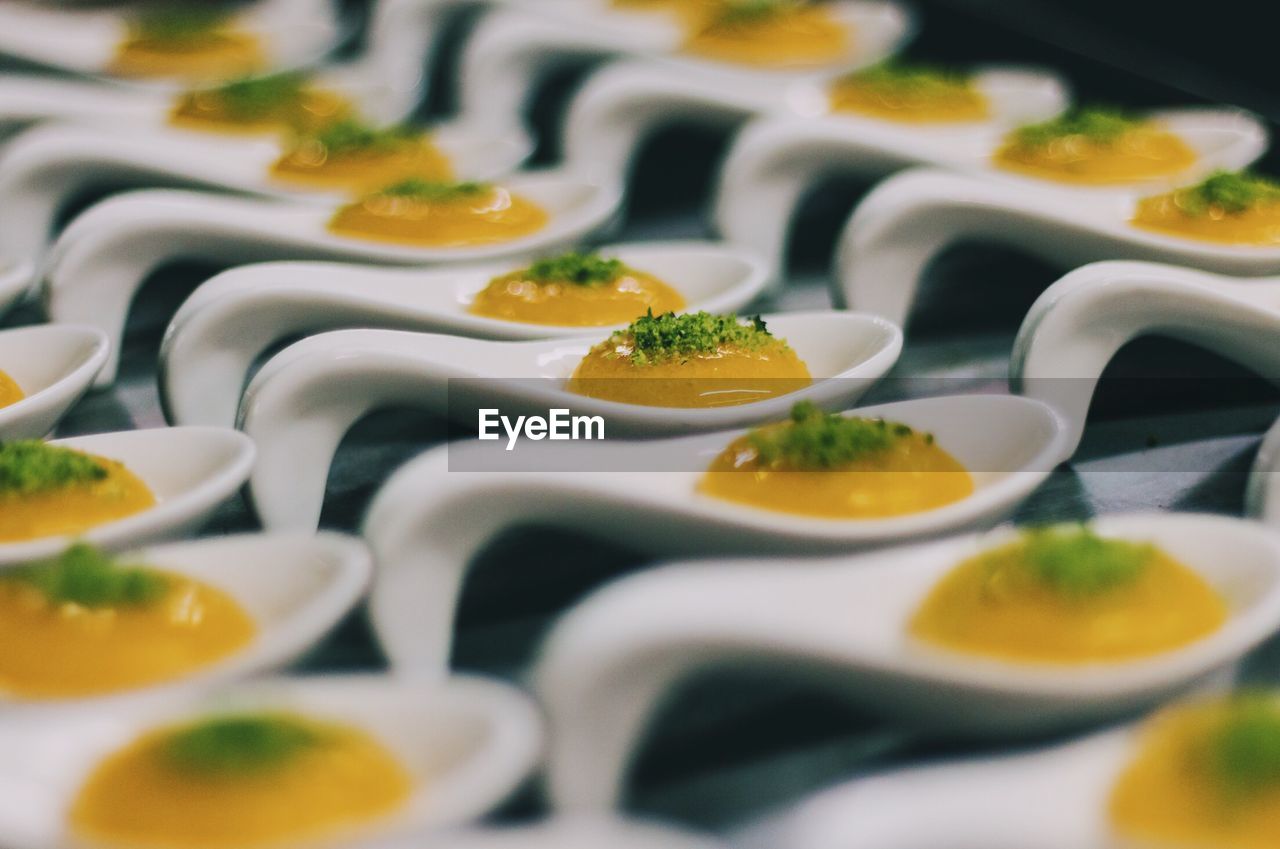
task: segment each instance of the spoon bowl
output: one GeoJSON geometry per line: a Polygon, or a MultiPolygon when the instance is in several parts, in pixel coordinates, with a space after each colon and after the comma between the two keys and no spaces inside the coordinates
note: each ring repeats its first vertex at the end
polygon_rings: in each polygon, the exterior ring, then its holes
{"type": "Polygon", "coordinates": [[[0,441],[43,437],[53,429],[57,422],[86,392],[108,356],[108,341],[101,332],[93,328],[70,325],[41,325],[0,331],[0,369],[16,382],[25,395],[22,400],[0,408],[0,441]]]}

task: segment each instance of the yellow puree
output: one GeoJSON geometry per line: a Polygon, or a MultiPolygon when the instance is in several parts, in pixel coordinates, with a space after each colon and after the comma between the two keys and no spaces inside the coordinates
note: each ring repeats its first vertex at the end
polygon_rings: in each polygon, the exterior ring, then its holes
{"type": "Polygon", "coordinates": [[[909,628],[914,637],[950,650],[1015,661],[1067,664],[1122,661],[1153,655],[1183,646],[1217,630],[1227,618],[1226,602],[1198,574],[1157,549],[1135,582],[1082,598],[1062,594],[1040,581],[1024,565],[1021,540],[965,560],[937,584],[913,618],[909,628]]]}
{"type": "Polygon", "coordinates": [[[1211,704],[1167,709],[1152,720],[1142,734],[1139,753],[1119,778],[1110,798],[1110,816],[1114,829],[1128,840],[1170,847],[1212,847],[1216,849],[1274,849],[1280,845],[1280,784],[1273,783],[1254,794],[1235,799],[1203,765],[1203,746],[1230,716],[1230,703],[1211,704]]]}
{"type": "MultiPolygon", "coordinates": [[[[800,470],[785,464],[763,465],[746,435],[734,441],[714,460],[697,487],[704,494],[773,511],[837,519],[863,519],[888,517],[931,510],[969,496],[974,488],[971,476],[956,459],[923,434],[915,433],[896,439],[889,448],[831,470],[800,470]]],[[[779,423],[760,430],[790,427],[790,423],[779,423]]]]}
{"type": "Polygon", "coordinates": [[[996,164],[1005,169],[1038,178],[1063,182],[1100,185],[1122,183],[1171,176],[1183,172],[1195,164],[1198,155],[1182,139],[1152,122],[1128,131],[1114,141],[1100,142],[1081,135],[1066,136],[1046,145],[1023,145],[1011,140],[998,150],[994,158],[996,164]]]}
{"type": "Polygon", "coordinates": [[[375,738],[356,728],[314,723],[325,736],[324,742],[297,755],[276,769],[249,775],[193,775],[175,770],[164,757],[164,745],[174,728],[149,733],[104,760],[88,778],[69,812],[72,829],[83,837],[133,849],[145,847],[212,847],[277,845],[330,836],[391,814],[407,802],[413,781],[403,766],[375,738]]]}
{"type": "Polygon", "coordinates": [[[562,326],[603,326],[630,322],[650,310],[656,315],[683,309],[686,303],[680,294],[661,280],[643,272],[629,270],[610,283],[597,285],[585,285],[564,281],[541,281],[530,279],[525,271],[518,271],[495,278],[475,298],[469,310],[474,314],[515,322],[562,326]]]}
{"type": "Polygon", "coordinates": [[[330,189],[365,192],[412,177],[436,181],[447,181],[453,179],[453,170],[448,158],[424,135],[404,140],[387,149],[369,149],[333,153],[319,140],[312,138],[303,139],[271,166],[271,175],[278,181],[309,189],[330,189]]]}
{"type": "MultiPolygon", "coordinates": [[[[847,56],[852,46],[852,35],[847,27],[819,5],[798,4],[754,20],[725,23],[696,14],[683,48],[687,53],[722,62],[776,68],[814,66],[832,62],[847,56]]],[[[710,8],[711,15],[717,11],[714,3],[710,8]]]]}
{"type": "Polygon", "coordinates": [[[970,82],[931,86],[927,91],[888,87],[867,83],[854,77],[847,77],[833,84],[830,93],[831,108],[835,111],[857,113],[881,119],[905,123],[959,123],[985,120],[991,116],[991,106],[986,96],[970,82]]]}
{"type": "Polygon", "coordinates": [[[568,382],[567,389],[581,395],[625,403],[649,406],[691,408],[735,406],[793,392],[813,383],[807,367],[784,341],[776,340],[751,348],[723,345],[714,352],[641,365],[632,364],[629,357],[630,349],[626,342],[617,343],[607,340],[592,349],[581,362],[568,382]]]}
{"type": "Polygon", "coordinates": [[[24,399],[25,395],[21,388],[12,377],[0,370],[0,408],[13,404],[24,399]]]}
{"type": "Polygon", "coordinates": [[[191,80],[207,80],[226,79],[251,73],[265,66],[264,50],[255,36],[229,27],[216,29],[195,39],[183,39],[179,42],[149,38],[141,32],[134,32],[120,44],[108,70],[112,74],[131,77],[179,77],[191,80]]]}
{"type": "Polygon", "coordinates": [[[1181,208],[1176,191],[1139,200],[1132,223],[1137,227],[1168,235],[1222,243],[1256,246],[1268,246],[1280,244],[1280,202],[1259,203],[1241,212],[1230,212],[1214,206],[1199,214],[1191,214],[1181,208]]]}
{"type": "Polygon", "coordinates": [[[224,98],[215,90],[199,90],[186,93],[180,96],[170,115],[170,122],[177,126],[198,130],[240,134],[276,133],[291,130],[303,131],[316,129],[351,114],[354,110],[349,101],[336,92],[306,87],[298,98],[289,100],[266,114],[245,118],[229,109],[224,98]]]}
{"type": "Polygon", "coordinates": [[[428,201],[375,194],[341,208],[330,222],[330,230],[336,234],[361,239],[429,247],[461,247],[506,242],[537,232],[545,227],[549,219],[548,213],[535,203],[497,186],[482,194],[439,201],[428,201]]]}
{"type": "Polygon", "coordinates": [[[72,603],[51,602],[42,591],[20,580],[0,578],[0,690],[27,699],[64,698],[94,695],[171,680],[228,656],[253,640],[255,625],[233,598],[217,588],[180,575],[164,573],[168,586],[161,598],[142,604],[91,608],[72,603]]]}
{"type": "Polygon", "coordinates": [[[0,542],[24,541],[48,536],[78,534],[103,523],[120,519],[154,506],[156,499],[146,484],[120,463],[106,458],[95,457],[108,471],[107,477],[101,480],[76,484],[29,495],[13,493],[0,494],[0,542]]]}

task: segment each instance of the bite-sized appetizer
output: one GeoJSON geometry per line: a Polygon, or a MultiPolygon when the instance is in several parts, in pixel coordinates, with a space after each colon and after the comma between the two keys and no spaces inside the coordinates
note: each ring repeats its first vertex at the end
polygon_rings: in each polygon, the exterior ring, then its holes
{"type": "Polygon", "coordinates": [[[962,562],[935,587],[910,623],[914,637],[948,650],[1015,661],[1072,664],[1125,661],[1180,648],[1217,630],[1227,620],[1227,602],[1200,575],[1150,543],[1100,537],[1086,526],[1068,525],[1026,530],[1016,540],[962,562]]]}
{"type": "Polygon", "coordinates": [[[374,127],[352,118],[346,118],[298,135],[285,153],[272,167],[271,174],[277,180],[307,188],[348,190],[355,192],[367,191],[410,179],[418,179],[439,182],[453,180],[453,170],[447,158],[423,131],[404,125],[374,127]]]}
{"type": "Polygon", "coordinates": [[[1141,199],[1132,223],[1141,228],[1176,236],[1233,244],[1264,246],[1280,245],[1280,184],[1268,178],[1247,173],[1218,171],[1194,186],[1180,188],[1168,193],[1141,199]]]}
{"type": "Polygon", "coordinates": [[[457,247],[498,243],[513,240],[542,230],[549,221],[548,213],[537,204],[500,186],[479,182],[448,182],[410,178],[373,192],[339,210],[330,223],[331,232],[348,237],[429,247],[457,247]]]}
{"type": "Polygon", "coordinates": [[[776,68],[814,66],[838,60],[851,50],[853,35],[846,24],[838,20],[822,4],[796,0],[719,0],[705,4],[696,4],[687,14],[690,19],[690,31],[683,48],[689,54],[724,62],[776,68]]]}
{"type": "Polygon", "coordinates": [[[255,36],[238,28],[231,11],[203,3],[184,3],[177,5],[161,5],[146,10],[131,21],[129,34],[119,46],[109,71],[117,75],[135,77],[181,77],[191,79],[224,79],[253,72],[266,64],[262,46],[255,36]]]}
{"type": "Polygon", "coordinates": [[[12,377],[4,372],[0,370],[0,408],[13,404],[24,399],[25,395],[22,389],[12,377]]]}
{"type": "Polygon", "coordinates": [[[971,75],[958,71],[889,60],[871,67],[842,76],[831,86],[830,99],[832,109],[838,112],[850,112],[888,120],[909,123],[956,123],[981,121],[991,117],[991,105],[971,75]]]}
{"type": "Polygon", "coordinates": [[[215,87],[195,89],[179,96],[170,116],[171,123],[185,128],[236,133],[276,133],[288,131],[304,132],[322,127],[352,114],[354,109],[346,99],[334,92],[312,86],[304,75],[296,73],[282,73],[272,75],[240,78],[215,87]]]}
{"type": "Polygon", "coordinates": [[[0,543],[27,540],[48,536],[80,533],[100,524],[129,516],[153,506],[157,501],[148,486],[119,462],[36,440],[22,440],[0,444],[0,543]]]}
{"type": "Polygon", "coordinates": [[[592,348],[578,366],[567,385],[571,392],[607,400],[650,406],[675,407],[717,407],[744,404],[796,391],[812,383],[808,369],[787,342],[772,335],[761,318],[741,320],[736,316],[701,313],[645,315],[592,348]]]}
{"type": "Polygon", "coordinates": [[[528,267],[495,278],[473,300],[469,310],[474,314],[516,322],[563,326],[604,326],[627,322],[645,314],[673,312],[684,308],[686,302],[676,290],[650,274],[632,268],[616,258],[605,258],[596,253],[569,252],[555,257],[538,260],[528,267]]]}
{"type": "Polygon", "coordinates": [[[837,519],[881,518],[930,510],[964,498],[975,490],[970,474],[928,434],[918,432],[905,425],[874,418],[851,417],[824,412],[811,402],[799,402],[793,407],[789,421],[760,426],[732,442],[713,462],[698,484],[700,493],[773,511],[837,519]]]}
{"type": "Polygon", "coordinates": [[[1184,140],[1156,122],[1109,109],[1080,107],[1044,122],[1028,125],[1014,130],[995,154],[995,164],[1002,168],[1042,179],[1085,184],[1117,184],[1174,176],[1188,170],[1197,161],[1197,154],[1184,140]]]}
{"type": "Polygon", "coordinates": [[[48,699],[96,695],[176,679],[231,655],[254,639],[255,624],[234,599],[217,587],[149,565],[123,563],[88,544],[76,544],[54,559],[0,572],[0,692],[21,699],[48,699]]]}

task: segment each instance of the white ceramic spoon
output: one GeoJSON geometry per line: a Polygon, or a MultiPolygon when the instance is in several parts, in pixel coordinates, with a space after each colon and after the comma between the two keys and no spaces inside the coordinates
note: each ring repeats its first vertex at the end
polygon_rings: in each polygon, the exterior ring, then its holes
{"type": "Polygon", "coordinates": [[[1264,439],[1257,456],[1247,484],[1246,505],[1249,514],[1268,524],[1280,526],[1280,420],[1270,430],[1264,439]]]}
{"type": "MultiPolygon", "coordinates": [[[[735,138],[721,168],[714,212],[717,228],[727,240],[755,245],[779,268],[785,259],[789,223],[803,196],[823,178],[837,172],[873,179],[910,166],[931,165],[1042,185],[1042,181],[1012,176],[995,168],[990,160],[1008,131],[1014,126],[1046,119],[1066,108],[1068,95],[1059,79],[1044,72],[998,67],[975,71],[975,83],[991,101],[993,114],[986,121],[945,124],[920,124],[888,121],[850,113],[831,112],[825,89],[813,87],[805,101],[817,117],[805,121],[783,116],[753,121],[735,138]]],[[[1236,170],[1250,164],[1267,149],[1268,133],[1257,117],[1240,110],[1189,108],[1158,112],[1156,117],[1172,126],[1201,155],[1192,172],[1199,175],[1217,168],[1236,170]]],[[[1091,191],[1115,191],[1115,186],[1091,191]]]]}
{"type": "MultiPolygon", "coordinates": [[[[110,66],[120,44],[128,37],[130,21],[141,3],[91,9],[59,8],[26,0],[9,0],[0,7],[0,56],[37,66],[89,76],[111,76],[110,66]]],[[[263,44],[268,68],[282,70],[318,63],[333,48],[342,32],[332,0],[256,0],[234,15],[237,28],[256,36],[263,44]]],[[[172,80],[138,81],[137,85],[158,84],[176,85],[179,81],[172,80]]]]}
{"type": "MultiPolygon", "coordinates": [[[[245,435],[229,429],[192,427],[126,431],[56,440],[56,444],[121,462],[146,483],[157,499],[155,506],[128,517],[99,525],[77,536],[102,546],[116,549],[186,536],[198,530],[224,502],[231,498],[247,479],[254,460],[254,445],[245,435]]],[[[29,541],[0,543],[0,566],[48,557],[64,549],[71,540],[66,536],[41,538],[29,541]]]]}
{"type": "Polygon", "coordinates": [[[708,837],[649,823],[632,821],[609,815],[588,815],[584,816],[560,817],[526,826],[463,830],[449,833],[427,835],[411,840],[376,846],[369,849],[606,849],[714,849],[723,845],[708,837]]]}
{"type": "Polygon", "coordinates": [[[602,591],[562,619],[548,640],[534,678],[553,730],[548,782],[555,803],[562,808],[612,807],[620,798],[627,769],[658,704],[694,672],[716,664],[752,662],[789,669],[885,716],[934,729],[1003,736],[1078,727],[1137,712],[1208,681],[1280,629],[1280,536],[1249,522],[1213,516],[1156,514],[1101,518],[1095,525],[1102,535],[1155,543],[1195,570],[1230,601],[1232,617],[1221,629],[1183,649],[1132,662],[1067,666],[1010,663],[945,652],[911,638],[909,621],[937,582],[962,561],[1014,539],[1013,529],[846,558],[811,561],[744,560],[702,565],[684,564],[626,579],[602,591]]]}
{"type": "Polygon", "coordinates": [[[10,263],[0,260],[0,319],[4,316],[8,311],[28,294],[31,282],[34,278],[34,264],[29,262],[21,263],[10,263]]]}
{"type": "Polygon", "coordinates": [[[160,546],[122,555],[124,562],[143,564],[171,573],[196,579],[228,593],[254,621],[257,633],[251,644],[227,659],[172,681],[86,699],[26,700],[0,694],[0,713],[7,721],[19,715],[38,715],[54,708],[91,704],[97,708],[120,699],[156,698],[187,690],[207,688],[284,667],[309,650],[345,616],[365,594],[372,574],[372,560],[366,547],[356,538],[328,533],[316,535],[277,535],[251,534],[217,537],[160,546]]]}
{"type": "MultiPolygon", "coordinates": [[[[239,401],[252,363],[275,343],[293,336],[352,327],[414,330],[504,340],[552,338],[598,332],[603,339],[612,328],[561,327],[504,321],[469,313],[474,297],[494,278],[520,267],[516,262],[500,264],[435,271],[411,271],[316,263],[268,263],[230,269],[200,286],[179,310],[166,333],[160,357],[160,391],[169,420],[175,424],[234,425],[239,401]]],[[[714,243],[674,242],[620,245],[602,249],[604,255],[616,257],[671,284],[685,296],[690,311],[735,312],[751,301],[763,289],[766,273],[760,262],[750,253],[714,243]]]]}
{"type": "Polygon", "coordinates": [[[98,329],[69,325],[42,325],[0,331],[0,369],[17,383],[25,396],[21,401],[0,408],[0,441],[42,437],[51,431],[61,417],[82,397],[105,362],[108,354],[108,341],[98,329]]]}
{"type": "Polygon", "coordinates": [[[886,179],[863,199],[846,226],[838,244],[833,296],[840,305],[881,315],[895,322],[906,321],[927,265],[945,249],[957,242],[970,239],[1004,243],[1067,269],[1108,258],[1167,262],[1230,275],[1280,274],[1280,248],[1233,245],[1162,234],[1133,226],[1130,222],[1140,197],[1160,193],[1164,188],[1107,192],[1072,190],[1024,180],[992,180],[981,176],[915,168],[886,179]]]}
{"type": "Polygon", "coordinates": [[[285,349],[263,366],[244,393],[239,416],[242,429],[253,439],[260,453],[249,485],[254,504],[265,526],[276,528],[314,528],[318,522],[329,466],[342,438],[355,422],[374,409],[396,406],[420,408],[455,421],[471,431],[481,408],[499,408],[504,415],[545,415],[553,408],[571,409],[575,415],[602,416],[607,436],[658,436],[740,427],[771,418],[783,419],[796,401],[808,398],[826,408],[839,409],[855,401],[893,366],[900,349],[900,333],[890,324],[853,313],[816,312],[766,316],[772,332],[789,342],[816,381],[797,392],[737,406],[686,409],[635,405],[592,398],[567,391],[564,385],[588,351],[610,334],[606,331],[553,340],[502,342],[389,330],[350,330],[314,335],[285,349]]]}
{"type": "Polygon", "coordinates": [[[1094,263],[1070,272],[1046,290],[1030,309],[1016,340],[1010,366],[1011,385],[1022,394],[1043,400],[1059,409],[1072,428],[1073,445],[1080,443],[1091,400],[1108,363],[1125,344],[1137,337],[1154,334],[1186,341],[1228,357],[1272,380],[1280,380],[1280,278],[1239,279],[1165,264],[1114,261],[1094,263]]]}
{"type": "MultiPolygon", "coordinates": [[[[429,685],[371,676],[266,679],[202,694],[59,712],[3,725],[0,732],[0,843],[13,849],[44,849],[81,843],[68,834],[67,811],[90,771],[104,758],[150,730],[230,712],[296,712],[315,719],[353,725],[377,738],[398,758],[415,783],[404,809],[362,828],[335,845],[357,847],[373,842],[473,822],[501,803],[529,775],[541,752],[542,731],[536,711],[525,696],[509,687],[481,679],[456,678],[429,685]]],[[[305,846],[335,846],[333,839],[305,842],[305,846]]]]}
{"type": "Polygon", "coordinates": [[[855,550],[990,525],[1008,515],[1066,456],[1064,425],[1047,405],[1014,396],[971,395],[931,398],[863,408],[856,414],[883,417],[930,433],[974,475],[975,493],[960,501],[928,512],[880,520],[828,520],[756,509],[700,494],[695,488],[704,468],[741,432],[723,432],[671,440],[603,443],[525,443],[510,453],[497,443],[470,441],[430,450],[398,471],[378,493],[365,520],[364,533],[380,566],[370,602],[374,627],[393,668],[407,674],[433,675],[446,669],[451,648],[454,610],[470,561],[489,539],[505,528],[529,522],[575,528],[662,556],[800,554],[855,550]]]}
{"type": "Polygon", "coordinates": [[[424,266],[534,255],[573,244],[607,224],[619,205],[619,189],[551,172],[525,174],[502,183],[548,210],[550,221],[542,231],[504,243],[472,247],[442,248],[403,246],[330,233],[326,225],[340,204],[296,203],[161,190],[126,193],[99,203],[74,220],[55,244],[44,286],[45,309],[52,321],[88,323],[102,328],[113,342],[113,354],[99,377],[100,386],[113,382],[118,364],[118,348],[132,298],[148,274],[165,263],[181,258],[228,264],[285,259],[341,259],[388,265],[424,266]]]}

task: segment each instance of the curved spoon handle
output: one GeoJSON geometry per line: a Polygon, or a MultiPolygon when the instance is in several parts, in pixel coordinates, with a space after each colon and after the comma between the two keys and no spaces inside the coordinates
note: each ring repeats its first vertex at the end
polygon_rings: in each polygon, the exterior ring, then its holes
{"type": "Polygon", "coordinates": [[[54,244],[43,284],[46,311],[52,321],[93,325],[105,331],[111,341],[111,355],[95,385],[109,386],[117,375],[121,339],[129,306],[148,274],[178,256],[213,262],[248,262],[280,258],[281,254],[303,258],[332,258],[336,254],[320,240],[308,240],[291,233],[294,218],[311,218],[325,214],[321,208],[195,193],[148,191],[118,196],[99,203],[75,219],[54,244]]]}
{"type": "Polygon", "coordinates": [[[35,122],[51,119],[69,119],[108,122],[115,126],[152,123],[162,119],[167,112],[169,101],[166,95],[97,81],[32,74],[5,74],[0,80],[0,129],[12,129],[35,122]]]}
{"type": "Polygon", "coordinates": [[[1201,346],[1247,366],[1272,379],[1280,378],[1280,348],[1275,341],[1280,329],[1280,281],[1236,281],[1179,267],[1137,262],[1101,262],[1075,270],[1054,283],[1033,305],[1019,332],[1011,359],[1010,380],[1014,390],[1055,406],[1069,422],[1072,451],[1080,444],[1092,396],[1108,363],[1128,341],[1147,334],[1160,334],[1201,346]]]}
{"type": "Polygon", "coordinates": [[[353,424],[370,411],[389,406],[414,407],[445,417],[449,410],[449,379],[474,375],[476,370],[463,366],[494,344],[456,337],[384,330],[348,330],[315,335],[292,345],[268,361],[248,387],[240,408],[240,427],[258,446],[258,459],[249,483],[249,492],[259,518],[268,529],[314,530],[318,524],[330,467],[340,441],[353,424]]]}
{"type": "Polygon", "coordinates": [[[1260,448],[1248,481],[1246,496],[1246,508],[1250,515],[1268,524],[1280,526],[1280,420],[1268,432],[1260,448]]]}

